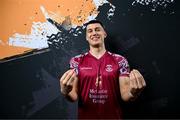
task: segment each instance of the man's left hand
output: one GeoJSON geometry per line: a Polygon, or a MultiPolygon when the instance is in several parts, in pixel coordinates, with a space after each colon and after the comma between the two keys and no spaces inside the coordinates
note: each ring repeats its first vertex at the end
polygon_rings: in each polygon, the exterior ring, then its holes
{"type": "Polygon", "coordinates": [[[139,71],[134,69],[130,72],[130,94],[135,98],[139,96],[139,95],[146,86],[146,83],[143,77],[139,71]]]}

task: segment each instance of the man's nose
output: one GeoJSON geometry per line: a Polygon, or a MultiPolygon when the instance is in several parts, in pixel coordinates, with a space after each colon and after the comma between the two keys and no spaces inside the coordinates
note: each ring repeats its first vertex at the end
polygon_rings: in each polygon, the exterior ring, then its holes
{"type": "Polygon", "coordinates": [[[97,35],[97,33],[94,29],[92,32],[92,35],[97,35]]]}

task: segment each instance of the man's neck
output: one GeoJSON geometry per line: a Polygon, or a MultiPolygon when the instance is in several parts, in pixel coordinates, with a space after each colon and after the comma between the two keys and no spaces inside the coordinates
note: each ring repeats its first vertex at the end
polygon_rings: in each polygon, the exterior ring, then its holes
{"type": "Polygon", "coordinates": [[[106,51],[105,47],[101,47],[93,48],[95,47],[90,47],[90,51],[89,51],[92,55],[98,59],[102,57],[106,51]]]}

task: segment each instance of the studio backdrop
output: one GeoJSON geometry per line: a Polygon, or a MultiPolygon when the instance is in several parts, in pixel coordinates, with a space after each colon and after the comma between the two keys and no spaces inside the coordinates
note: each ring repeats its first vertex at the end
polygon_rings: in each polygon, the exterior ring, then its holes
{"type": "Polygon", "coordinates": [[[85,23],[94,19],[100,20],[105,25],[105,29],[108,35],[105,41],[106,48],[111,52],[123,55],[129,62],[131,69],[138,69],[142,74],[146,80],[147,86],[137,101],[130,103],[122,103],[124,114],[123,118],[175,118],[179,117],[180,99],[179,94],[179,79],[175,76],[177,73],[177,64],[178,58],[176,50],[178,34],[178,11],[176,0],[0,0],[0,94],[0,118],[77,118],[77,103],[70,103],[60,93],[59,79],[64,72],[69,69],[69,61],[71,57],[89,51],[87,42],[85,38],[85,23]]]}

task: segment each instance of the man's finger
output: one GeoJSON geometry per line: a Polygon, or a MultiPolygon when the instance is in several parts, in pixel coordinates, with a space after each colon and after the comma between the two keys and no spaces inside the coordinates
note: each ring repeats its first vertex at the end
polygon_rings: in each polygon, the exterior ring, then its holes
{"type": "Polygon", "coordinates": [[[75,80],[76,74],[74,71],[73,74],[69,80],[67,82],[67,86],[70,85],[72,85],[73,81],[75,80]]]}
{"type": "Polygon", "coordinates": [[[70,71],[69,69],[68,71],[66,71],[60,79],[60,81],[63,81],[70,71]]]}
{"type": "Polygon", "coordinates": [[[141,85],[141,87],[145,87],[146,85],[146,83],[143,77],[139,71],[138,70],[134,70],[135,75],[141,85]]]}
{"type": "Polygon", "coordinates": [[[130,77],[130,82],[129,80],[130,84],[131,89],[132,88],[136,88],[137,87],[136,83],[137,84],[135,80],[135,76],[133,74],[131,70],[130,77]]]}
{"type": "Polygon", "coordinates": [[[143,78],[142,75],[136,72],[136,70],[133,70],[132,74],[135,76],[135,80],[137,84],[137,88],[140,88],[138,89],[142,88],[143,84],[142,86],[142,82],[143,78]]]}
{"type": "Polygon", "coordinates": [[[74,70],[75,69],[71,70],[70,71],[67,75],[62,82],[65,86],[66,85],[68,81],[71,77],[73,74],[74,70]]]}

